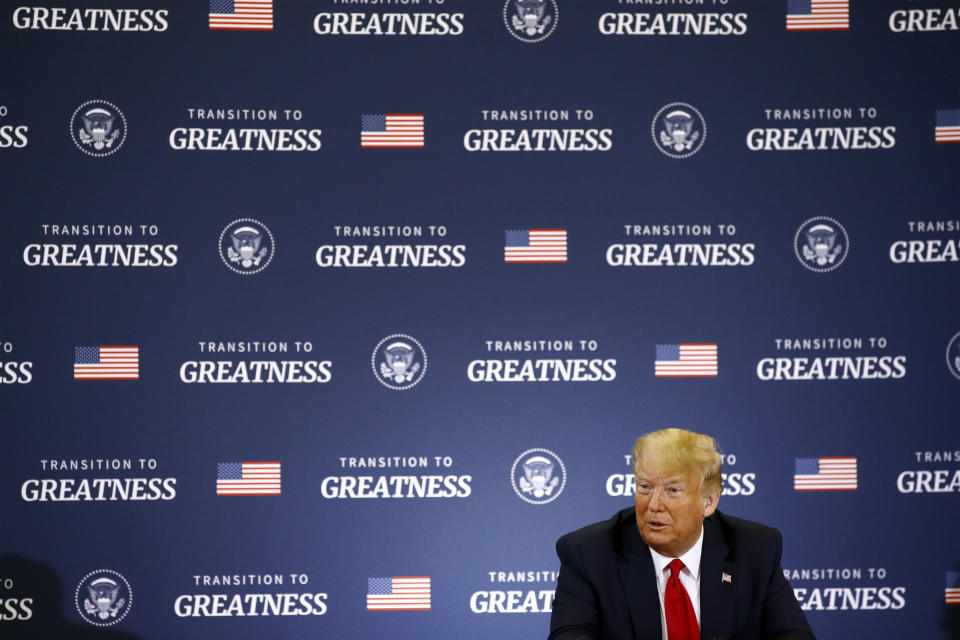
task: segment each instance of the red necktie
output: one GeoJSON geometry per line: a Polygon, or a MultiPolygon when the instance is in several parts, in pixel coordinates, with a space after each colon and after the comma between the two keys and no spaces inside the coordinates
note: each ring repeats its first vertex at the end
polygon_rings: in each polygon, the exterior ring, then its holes
{"type": "Polygon", "coordinates": [[[665,614],[669,640],[700,640],[700,632],[695,613],[689,596],[679,577],[679,573],[685,566],[681,560],[673,559],[668,566],[671,570],[671,574],[667,581],[664,598],[665,614]]]}

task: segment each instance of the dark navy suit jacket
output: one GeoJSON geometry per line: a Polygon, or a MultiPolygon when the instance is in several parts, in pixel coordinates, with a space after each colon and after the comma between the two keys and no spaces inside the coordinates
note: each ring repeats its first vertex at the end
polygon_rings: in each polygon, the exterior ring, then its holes
{"type": "MultiPolygon", "coordinates": [[[[557,551],[561,564],[551,620],[550,640],[662,640],[660,606],[652,555],[637,530],[634,507],[617,512],[609,521],[594,524],[565,535],[557,541],[557,551]]],[[[779,530],[717,512],[705,519],[700,572],[701,640],[755,640],[776,638],[810,640],[814,637],[792,590],[783,575],[780,562],[782,541],[779,530]]]]}

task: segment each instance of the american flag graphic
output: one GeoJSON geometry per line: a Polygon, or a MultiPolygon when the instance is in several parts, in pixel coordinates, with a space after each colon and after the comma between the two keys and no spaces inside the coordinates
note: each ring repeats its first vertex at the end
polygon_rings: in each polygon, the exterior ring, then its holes
{"type": "Polygon", "coordinates": [[[528,230],[506,230],[505,237],[504,259],[506,263],[567,263],[567,231],[563,229],[530,229],[528,230]]]}
{"type": "Polygon", "coordinates": [[[849,0],[787,0],[786,30],[791,31],[820,30],[849,30],[849,0]]]}
{"type": "Polygon", "coordinates": [[[377,577],[368,579],[367,606],[368,611],[430,610],[431,602],[431,577],[377,577]]]}
{"type": "Polygon", "coordinates": [[[655,377],[718,377],[718,344],[656,344],[655,377]]]}
{"type": "Polygon", "coordinates": [[[376,114],[376,115],[361,115],[361,148],[424,148],[424,114],[376,114]]]}
{"type": "Polygon", "coordinates": [[[935,142],[939,143],[960,142],[960,109],[952,109],[948,110],[936,110],[935,142]]]}
{"type": "Polygon", "coordinates": [[[281,462],[226,462],[217,464],[217,479],[216,488],[218,496],[255,495],[281,495],[281,462]]]}
{"type": "Polygon", "coordinates": [[[945,603],[949,605],[960,605],[960,571],[947,571],[946,574],[945,597],[945,603]]]}
{"type": "Polygon", "coordinates": [[[209,0],[209,28],[213,30],[273,30],[273,0],[209,0]]]}
{"type": "Polygon", "coordinates": [[[75,350],[74,367],[74,380],[137,380],[139,376],[139,351],[138,346],[77,346],[75,350]]]}
{"type": "Polygon", "coordinates": [[[810,458],[795,458],[795,464],[794,487],[795,491],[852,491],[857,490],[857,457],[812,457],[810,458]]]}

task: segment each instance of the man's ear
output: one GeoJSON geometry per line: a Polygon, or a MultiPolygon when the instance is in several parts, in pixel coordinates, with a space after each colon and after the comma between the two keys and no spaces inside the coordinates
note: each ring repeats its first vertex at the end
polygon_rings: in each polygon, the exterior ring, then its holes
{"type": "Polygon", "coordinates": [[[713,514],[716,509],[720,495],[720,491],[710,491],[710,492],[702,496],[702,503],[704,507],[704,511],[703,514],[705,518],[713,514]]]}

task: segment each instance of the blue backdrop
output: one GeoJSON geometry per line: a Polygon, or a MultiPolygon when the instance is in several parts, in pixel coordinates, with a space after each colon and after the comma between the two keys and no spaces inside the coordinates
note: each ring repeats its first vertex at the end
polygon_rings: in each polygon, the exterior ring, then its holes
{"type": "Polygon", "coordinates": [[[957,0],[779,1],[478,0],[205,2],[123,0],[52,3],[3,1],[0,23],[0,137],[5,215],[0,247],[0,389],[3,423],[0,475],[0,615],[3,637],[231,638],[529,638],[546,637],[557,568],[555,538],[631,504],[629,448],[641,432],[677,425],[714,435],[725,450],[723,511],[776,526],[784,533],[783,567],[818,637],[960,638],[957,525],[960,514],[960,305],[960,180],[960,4],[957,0]],[[380,136],[410,148],[363,147],[361,130],[380,136]],[[507,231],[534,231],[510,237],[531,264],[507,261],[507,231]],[[715,356],[688,359],[686,345],[716,345],[715,356]],[[565,230],[544,255],[538,230],[565,230]],[[856,471],[831,476],[828,458],[843,458],[856,471]],[[408,598],[396,577],[425,578],[408,598]],[[798,490],[811,474],[824,490],[798,490]],[[397,126],[387,114],[423,116],[397,126]]]}

